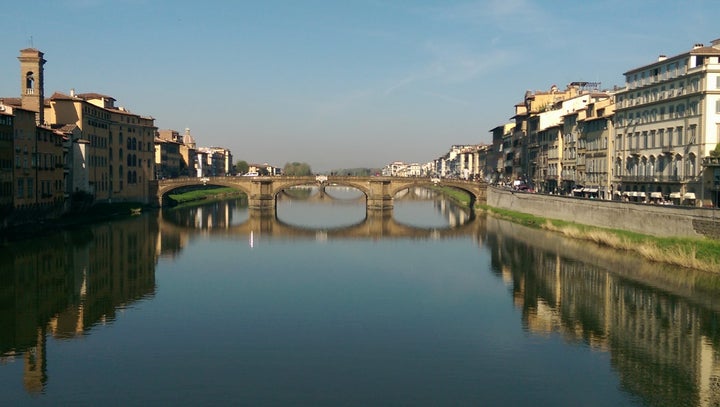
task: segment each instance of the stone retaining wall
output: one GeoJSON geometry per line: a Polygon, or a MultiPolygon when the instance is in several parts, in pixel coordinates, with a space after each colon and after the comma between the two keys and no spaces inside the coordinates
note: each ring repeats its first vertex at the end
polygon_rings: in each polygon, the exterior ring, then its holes
{"type": "Polygon", "coordinates": [[[694,237],[705,236],[720,240],[720,210],[716,209],[676,206],[670,206],[599,200],[519,192],[495,187],[487,187],[487,204],[492,207],[500,208],[547,218],[556,219],[594,226],[631,231],[661,237],[671,237],[675,236],[694,237]]]}

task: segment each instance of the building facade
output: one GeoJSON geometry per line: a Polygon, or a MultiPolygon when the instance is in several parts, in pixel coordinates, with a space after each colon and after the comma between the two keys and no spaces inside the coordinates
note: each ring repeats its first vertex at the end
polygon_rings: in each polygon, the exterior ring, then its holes
{"type": "Polygon", "coordinates": [[[718,188],[713,184],[714,167],[708,158],[717,145],[720,129],[720,40],[714,40],[710,46],[696,44],[691,50],[669,58],[662,55],[654,62],[625,72],[625,88],[617,92],[613,160],[613,187],[621,194],[646,197],[654,193],[677,202],[718,206],[717,196],[718,188]]]}

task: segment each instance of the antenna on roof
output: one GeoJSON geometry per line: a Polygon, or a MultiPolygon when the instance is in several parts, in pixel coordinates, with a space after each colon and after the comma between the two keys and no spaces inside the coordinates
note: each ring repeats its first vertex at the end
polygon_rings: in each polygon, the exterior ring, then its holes
{"type": "Polygon", "coordinates": [[[32,34],[29,39],[30,47],[30,48],[34,48],[33,39],[32,34]]]}

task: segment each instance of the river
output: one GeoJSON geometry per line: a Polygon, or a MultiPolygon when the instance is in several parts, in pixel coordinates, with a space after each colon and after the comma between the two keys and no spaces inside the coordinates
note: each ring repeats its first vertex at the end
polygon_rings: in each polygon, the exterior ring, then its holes
{"type": "Polygon", "coordinates": [[[398,406],[717,406],[720,402],[720,276],[650,264],[632,256],[488,217],[474,215],[427,190],[414,189],[397,196],[392,214],[366,213],[363,198],[354,190],[329,187],[324,195],[313,189],[295,189],[279,197],[276,216],[251,213],[242,199],[173,209],[80,228],[0,247],[0,404],[10,406],[101,405],[398,406]]]}

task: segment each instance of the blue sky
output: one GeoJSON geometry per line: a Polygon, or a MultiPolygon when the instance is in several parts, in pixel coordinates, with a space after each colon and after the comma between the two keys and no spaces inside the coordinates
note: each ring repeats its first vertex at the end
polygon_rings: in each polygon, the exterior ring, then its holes
{"type": "Polygon", "coordinates": [[[236,159],[280,165],[293,161],[308,162],[315,171],[354,167],[380,167],[392,161],[427,162],[445,153],[450,145],[489,142],[489,130],[507,121],[526,90],[546,90],[555,83],[562,88],[572,81],[602,82],[604,89],[623,84],[624,71],[655,61],[659,54],[675,55],[720,36],[716,17],[720,6],[715,0],[663,1],[630,1],[500,0],[478,1],[391,0],[201,1],[169,0],[24,0],[3,4],[4,26],[0,96],[19,96],[18,51],[31,45],[46,53],[45,88],[47,96],[56,91],[96,92],[110,95],[132,112],[155,117],[158,128],[180,130],[189,126],[199,145],[230,147],[236,159]]]}

